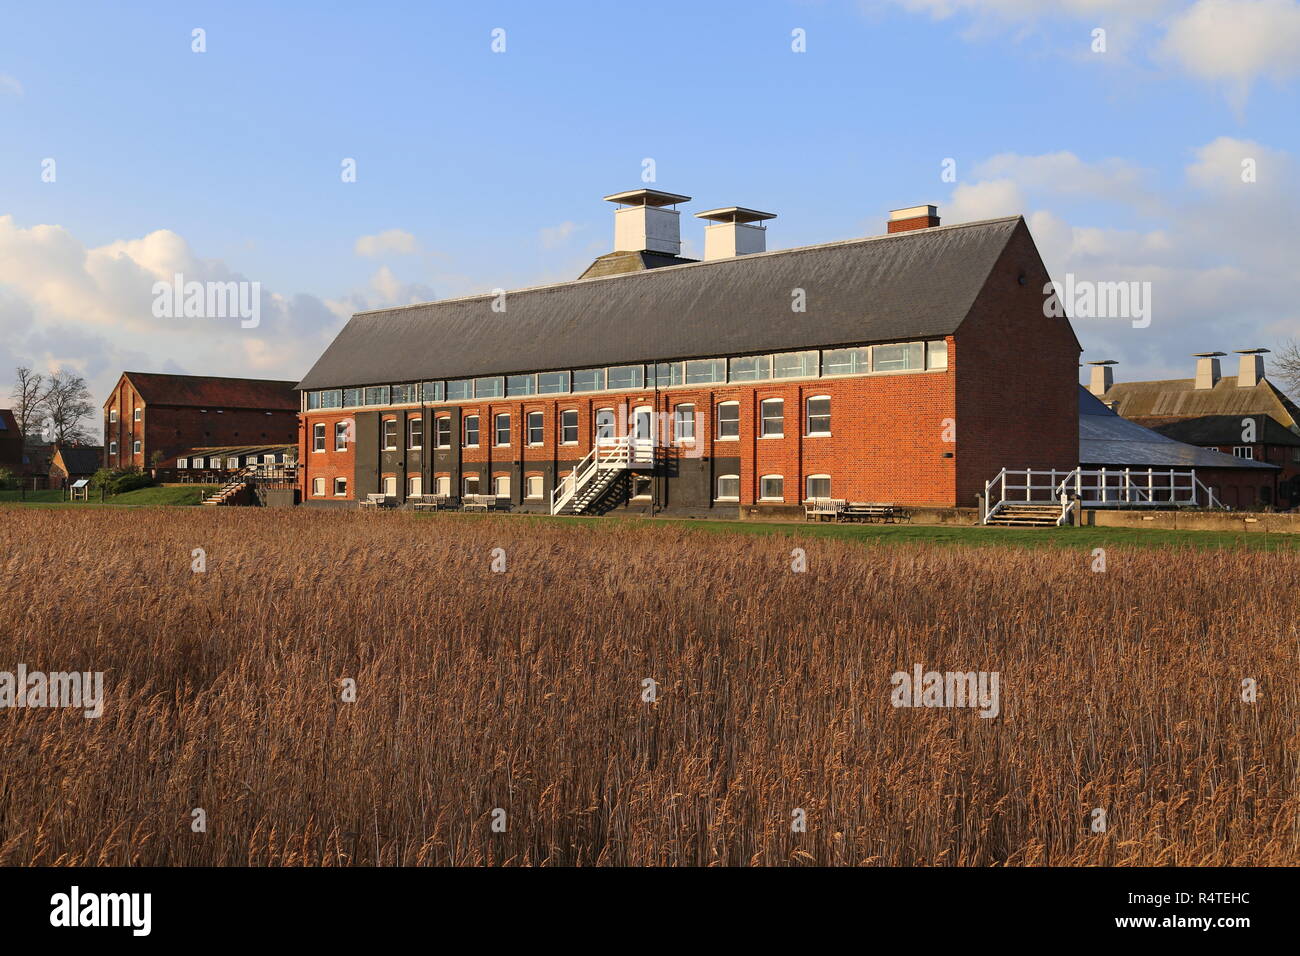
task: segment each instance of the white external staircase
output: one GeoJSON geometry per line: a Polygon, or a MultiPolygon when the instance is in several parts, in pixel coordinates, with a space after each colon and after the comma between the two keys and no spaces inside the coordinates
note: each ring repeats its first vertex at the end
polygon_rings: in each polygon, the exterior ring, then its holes
{"type": "Polygon", "coordinates": [[[653,463],[653,450],[648,442],[637,440],[634,435],[599,440],[588,455],[577,464],[570,475],[558,483],[551,496],[550,514],[581,514],[594,504],[623,473],[635,468],[648,466],[653,463]]]}

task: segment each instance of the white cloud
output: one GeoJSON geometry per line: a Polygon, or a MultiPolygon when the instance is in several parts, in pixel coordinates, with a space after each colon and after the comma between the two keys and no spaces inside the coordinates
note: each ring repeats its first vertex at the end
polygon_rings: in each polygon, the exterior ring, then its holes
{"type": "Polygon", "coordinates": [[[571,221],[565,221],[555,226],[543,228],[540,232],[542,246],[546,249],[552,249],[562,245],[573,235],[578,228],[577,224],[571,221]]]}
{"type": "Polygon", "coordinates": [[[1190,73],[1205,79],[1226,84],[1232,101],[1241,106],[1253,82],[1263,74],[1283,79],[1300,73],[1300,3],[1295,0],[1199,0],[1192,7],[1172,20],[1159,50],[1190,73]]]}
{"type": "Polygon", "coordinates": [[[378,234],[362,236],[356,240],[354,250],[357,255],[370,258],[376,258],[388,253],[399,254],[412,254],[419,251],[419,245],[414,235],[409,232],[398,229],[391,229],[378,234]]]}
{"type": "Polygon", "coordinates": [[[249,279],[223,262],[198,258],[183,237],[166,229],[89,248],[64,227],[52,225],[19,226],[12,216],[0,216],[0,353],[0,394],[4,394],[12,367],[20,361],[47,370],[60,366],[81,370],[97,397],[104,395],[124,368],[224,375],[248,374],[287,378],[301,376],[329,342],[340,325],[340,317],[317,298],[307,295],[287,296],[261,288],[261,320],[258,328],[242,328],[238,319],[157,318],[153,314],[153,284],[181,273],[186,281],[237,281],[249,279]]]}
{"type": "Polygon", "coordinates": [[[14,77],[8,74],[0,73],[0,95],[6,95],[21,96],[23,93],[23,88],[20,82],[14,77]]]}
{"type": "Polygon", "coordinates": [[[1120,359],[1119,380],[1190,375],[1190,352],[1273,346],[1281,339],[1300,335],[1300,277],[1293,265],[1300,257],[1300,240],[1292,225],[1300,216],[1300,202],[1289,185],[1294,179],[1294,160],[1286,153],[1252,141],[1220,137],[1193,150],[1181,181],[1164,182],[1136,167],[1113,161],[1088,163],[1069,154],[1001,155],[977,165],[976,170],[1000,176],[959,185],[940,211],[946,224],[1023,212],[1050,274],[1060,281],[1067,272],[1082,280],[1151,282],[1153,314],[1150,328],[1135,329],[1125,320],[1075,320],[1074,327],[1086,351],[1084,357],[1120,359]],[[1095,214],[1098,199],[1118,204],[1123,217],[1145,225],[1124,229],[1078,221],[1095,214]],[[1258,182],[1242,182],[1241,158],[1257,159],[1258,182]],[[1142,189],[1158,192],[1144,199],[1142,189]]]}

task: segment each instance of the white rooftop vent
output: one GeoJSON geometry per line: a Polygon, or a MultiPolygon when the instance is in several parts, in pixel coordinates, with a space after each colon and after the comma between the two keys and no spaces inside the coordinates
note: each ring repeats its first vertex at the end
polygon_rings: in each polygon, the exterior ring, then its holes
{"type": "Polygon", "coordinates": [[[731,206],[700,212],[695,216],[713,223],[705,227],[704,261],[728,258],[765,251],[765,227],[760,224],[764,221],[776,218],[776,214],[769,213],[743,207],[731,206]]]}
{"type": "Polygon", "coordinates": [[[679,212],[668,207],[691,200],[689,196],[642,188],[604,196],[604,200],[620,205],[615,214],[615,251],[653,252],[676,256],[681,252],[679,212]]]}
{"type": "Polygon", "coordinates": [[[1237,381],[1237,387],[1255,387],[1265,378],[1264,360],[1263,355],[1271,351],[1265,348],[1256,348],[1245,350],[1235,350],[1241,356],[1237,381]]]}
{"type": "Polygon", "coordinates": [[[1194,353],[1197,360],[1194,388],[1198,390],[1213,389],[1220,379],[1221,373],[1219,358],[1227,353],[1215,351],[1214,352],[1194,353]]]}

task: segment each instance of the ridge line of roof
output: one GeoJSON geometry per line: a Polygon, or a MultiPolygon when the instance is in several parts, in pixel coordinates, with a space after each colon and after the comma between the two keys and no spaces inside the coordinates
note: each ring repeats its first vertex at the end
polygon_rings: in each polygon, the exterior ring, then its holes
{"type": "MultiPolygon", "coordinates": [[[[740,261],[750,261],[798,252],[890,240],[904,240],[923,235],[1022,220],[1024,215],[1015,215],[888,234],[840,240],[710,260],[698,260],[641,271],[580,279],[573,279],[503,291],[509,294],[543,291],[584,283],[627,279],[704,266],[713,266],[740,261]]],[[[485,292],[409,304],[354,312],[352,317],[392,313],[434,305],[494,298],[500,292],[485,292]]]]}

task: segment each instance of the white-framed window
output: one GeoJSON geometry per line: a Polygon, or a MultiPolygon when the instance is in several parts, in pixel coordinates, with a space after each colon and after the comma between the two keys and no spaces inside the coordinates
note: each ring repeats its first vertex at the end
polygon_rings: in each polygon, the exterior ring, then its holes
{"type": "Polygon", "coordinates": [[[561,412],[561,438],[562,444],[569,445],[578,444],[578,411],[574,409],[566,409],[561,412]]]}
{"type": "Polygon", "coordinates": [[[807,398],[806,409],[807,436],[829,436],[831,432],[831,396],[819,395],[807,398]]]}
{"type": "Polygon", "coordinates": [[[526,494],[527,498],[532,499],[539,499],[543,497],[543,477],[539,475],[530,475],[525,478],[526,494]]]}
{"type": "Polygon", "coordinates": [[[1241,459],[1254,460],[1254,450],[1253,446],[1233,446],[1233,456],[1241,459]]]}
{"type": "Polygon", "coordinates": [[[422,495],[422,477],[417,475],[408,477],[408,496],[417,496],[422,495]]]}
{"type": "Polygon", "coordinates": [[[335,497],[345,497],[347,494],[347,481],[346,477],[335,477],[333,489],[335,497]]]}
{"type": "Polygon", "coordinates": [[[312,493],[314,497],[323,497],[325,494],[325,479],[322,477],[314,477],[312,485],[312,493]]]}
{"type": "Polygon", "coordinates": [[[318,423],[313,425],[313,452],[325,452],[326,427],[324,423],[318,423]]]}
{"type": "Polygon", "coordinates": [[[596,411],[595,418],[595,437],[597,441],[612,441],[616,436],[616,420],[614,410],[610,408],[601,408],[596,411]]]}
{"type": "Polygon", "coordinates": [[[948,354],[946,341],[941,340],[926,342],[926,369],[946,369],[948,365],[948,354]]]}
{"type": "Polygon", "coordinates": [[[761,424],[760,431],[760,437],[770,438],[777,437],[783,437],[784,400],[779,398],[764,399],[760,405],[761,424]]]}
{"type": "Polygon", "coordinates": [[[118,444],[115,440],[109,443],[109,455],[116,455],[118,450],[118,444]]]}
{"type": "Polygon", "coordinates": [[[827,350],[823,353],[821,369],[823,376],[856,375],[865,374],[870,371],[870,356],[868,347],[848,348],[827,350]]]}
{"type": "Polygon", "coordinates": [[[262,459],[264,464],[273,464],[276,462],[276,458],[275,454],[271,453],[272,454],[264,454],[262,459]]]}
{"type": "Polygon", "coordinates": [[[441,495],[450,497],[451,492],[451,479],[449,475],[440,475],[435,477],[435,493],[441,495]]]}
{"type": "Polygon", "coordinates": [[[390,451],[397,450],[397,429],[398,425],[396,419],[388,419],[383,421],[382,427],[383,431],[383,450],[390,451]]]}
{"type": "Polygon", "coordinates": [[[340,421],[334,424],[335,451],[345,451],[347,447],[348,433],[348,421],[340,421]]]}
{"type": "Polygon", "coordinates": [[[385,476],[383,479],[383,494],[390,497],[396,497],[397,493],[397,480],[396,476],[385,476]]]}
{"type": "Polygon", "coordinates": [[[685,403],[674,406],[673,413],[674,441],[695,440],[695,404],[685,403]]]}
{"type": "Polygon", "coordinates": [[[479,443],[479,415],[470,415],[465,417],[464,422],[464,445],[467,447],[477,447],[479,443]]]}
{"type": "Polygon", "coordinates": [[[715,499],[721,501],[733,501],[739,499],[740,479],[738,475],[722,475],[717,478],[715,499]]]}
{"type": "Polygon", "coordinates": [[[116,409],[111,409],[109,412],[109,423],[117,423],[118,419],[118,413],[116,409]]]}
{"type": "Polygon", "coordinates": [[[820,474],[806,476],[806,499],[831,497],[831,479],[829,475],[820,474]]]}
{"type": "Polygon", "coordinates": [[[495,416],[494,423],[494,432],[495,430],[494,442],[496,446],[509,446],[511,441],[510,434],[511,429],[509,413],[500,413],[495,416]]]}
{"type": "Polygon", "coordinates": [[[422,448],[423,434],[423,418],[419,416],[408,418],[407,423],[408,440],[407,445],[408,449],[413,450],[418,450],[422,448]]]}
{"type": "Polygon", "coordinates": [[[728,401],[717,404],[717,420],[716,437],[718,441],[738,440],[740,425],[740,406],[738,401],[728,401]]]}
{"type": "Polygon", "coordinates": [[[177,469],[188,469],[188,458],[177,458],[177,469]]]}
{"type": "Polygon", "coordinates": [[[463,477],[463,495],[475,495],[479,493],[480,479],[479,475],[468,475],[463,477]]]}
{"type": "Polygon", "coordinates": [[[230,470],[237,470],[239,467],[239,460],[238,456],[227,457],[226,467],[230,470]]]}
{"type": "Polygon", "coordinates": [[[924,348],[922,342],[912,342],[872,346],[872,370],[876,372],[919,370],[924,366],[924,348]]]}
{"type": "Polygon", "coordinates": [[[536,446],[544,443],[544,414],[540,411],[529,411],[526,416],[527,440],[529,445],[536,446]]]}
{"type": "Polygon", "coordinates": [[[437,448],[450,448],[451,444],[451,420],[449,416],[444,416],[435,419],[435,440],[437,448]]]}
{"type": "Polygon", "coordinates": [[[138,440],[133,441],[132,450],[134,455],[139,455],[142,451],[142,442],[138,440]]]}
{"type": "Polygon", "coordinates": [[[779,501],[784,500],[783,481],[783,475],[765,475],[760,478],[760,499],[767,501],[779,501]]]}
{"type": "Polygon", "coordinates": [[[136,407],[133,411],[133,420],[136,422],[140,422],[142,419],[142,409],[136,407]]]}
{"type": "Polygon", "coordinates": [[[493,477],[493,491],[495,496],[499,498],[509,498],[510,494],[510,477],[505,475],[493,477]]]}

